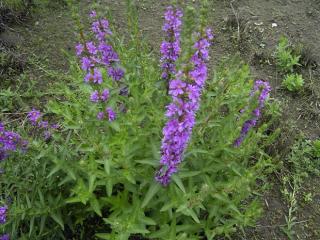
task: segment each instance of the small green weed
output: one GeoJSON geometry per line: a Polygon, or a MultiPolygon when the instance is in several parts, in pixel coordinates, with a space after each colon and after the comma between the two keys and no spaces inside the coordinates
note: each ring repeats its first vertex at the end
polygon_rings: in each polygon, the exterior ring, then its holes
{"type": "Polygon", "coordinates": [[[301,90],[304,84],[304,80],[301,74],[295,74],[291,73],[291,74],[286,75],[285,79],[283,80],[282,85],[288,90],[292,92],[296,91],[301,90]]]}
{"type": "Polygon", "coordinates": [[[295,66],[299,65],[299,62],[300,56],[294,54],[291,46],[287,38],[283,36],[280,39],[278,46],[277,45],[276,56],[277,66],[279,66],[280,70],[284,72],[293,72],[295,66]]]}

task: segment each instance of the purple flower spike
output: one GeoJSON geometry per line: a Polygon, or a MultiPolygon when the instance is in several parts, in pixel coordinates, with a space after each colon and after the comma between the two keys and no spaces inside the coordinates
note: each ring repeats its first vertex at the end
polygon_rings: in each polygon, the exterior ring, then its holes
{"type": "Polygon", "coordinates": [[[6,221],[8,207],[5,205],[1,207],[0,208],[0,224],[4,224],[6,221]]]}
{"type": "MultiPolygon", "coordinates": [[[[83,45],[79,44],[76,47],[76,52],[80,59],[81,63],[81,69],[85,72],[84,82],[91,84],[97,84],[101,85],[103,83],[104,71],[103,69],[107,70],[107,75],[115,81],[121,80],[124,76],[125,71],[120,66],[120,62],[118,54],[113,48],[112,44],[108,43],[108,36],[112,34],[109,24],[108,19],[97,19],[97,13],[91,10],[90,17],[93,18],[91,25],[91,33],[93,32],[94,39],[83,43],[83,45]]],[[[96,86],[97,90],[91,93],[90,100],[95,103],[103,104],[105,109],[105,103],[110,97],[109,89],[102,89],[96,86]]],[[[108,115],[109,121],[115,121],[116,115],[111,108],[107,108],[108,110],[98,113],[96,117],[100,120],[104,119],[108,115]]],[[[82,41],[87,41],[83,37],[82,41]]],[[[92,35],[90,34],[88,38],[92,35]]]]}
{"type": "Polygon", "coordinates": [[[179,57],[181,52],[180,41],[180,35],[182,22],[181,19],[183,15],[182,11],[178,9],[175,9],[170,5],[165,12],[165,21],[163,29],[166,34],[166,39],[162,42],[160,50],[161,56],[160,62],[162,63],[161,66],[163,71],[162,76],[163,79],[169,80],[170,77],[176,73],[176,68],[175,63],[179,57]]]}
{"type": "MultiPolygon", "coordinates": [[[[209,48],[211,44],[210,41],[212,38],[211,30],[207,30],[207,36],[199,37],[200,38],[194,45],[195,54],[191,57],[191,61],[193,68],[186,73],[180,72],[175,72],[175,79],[171,80],[169,84],[169,94],[171,95],[172,101],[167,107],[166,115],[169,119],[163,129],[163,137],[161,149],[161,153],[160,168],[156,174],[155,179],[163,185],[165,186],[169,184],[171,180],[171,176],[178,171],[178,166],[183,160],[183,155],[186,148],[191,137],[193,127],[195,124],[195,116],[200,104],[201,93],[204,87],[207,76],[207,62],[209,58],[209,48]]],[[[171,24],[175,30],[177,28],[182,24],[178,21],[174,21],[175,17],[173,16],[172,9],[168,8],[166,15],[166,19],[175,23],[171,24]]],[[[166,30],[170,28],[166,25],[164,28],[166,30]]]]}
{"type": "MultiPolygon", "coordinates": [[[[252,118],[246,121],[245,122],[242,127],[240,134],[240,136],[234,141],[234,145],[235,147],[239,147],[242,143],[250,130],[252,128],[256,125],[261,115],[261,112],[264,107],[265,103],[265,102],[269,96],[271,89],[270,85],[267,81],[257,80],[254,85],[253,89],[250,94],[251,97],[255,95],[257,92],[261,92],[258,98],[258,107],[252,111],[251,116],[252,114],[252,118]]],[[[242,109],[240,112],[243,113],[242,109]]]]}

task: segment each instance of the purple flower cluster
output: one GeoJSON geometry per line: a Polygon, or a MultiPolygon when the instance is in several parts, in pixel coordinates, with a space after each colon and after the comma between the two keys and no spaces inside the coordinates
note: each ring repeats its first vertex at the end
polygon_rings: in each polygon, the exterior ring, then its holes
{"type": "Polygon", "coordinates": [[[55,124],[51,124],[51,126],[48,121],[46,121],[42,120],[42,116],[41,112],[33,108],[28,114],[27,117],[29,121],[34,127],[38,127],[39,129],[43,130],[44,139],[47,140],[51,137],[52,133],[52,130],[55,130],[59,128],[59,125],[55,124]]]}
{"type": "Polygon", "coordinates": [[[271,88],[268,82],[260,80],[256,80],[253,89],[250,95],[252,97],[259,92],[260,92],[258,100],[258,107],[251,112],[252,118],[248,120],[243,124],[241,132],[239,137],[234,141],[234,145],[235,147],[239,147],[244,140],[250,129],[256,126],[257,122],[261,116],[261,112],[265,104],[265,102],[268,97],[271,90],[271,88]]]}
{"type": "Polygon", "coordinates": [[[4,126],[1,122],[0,124],[0,161],[4,160],[5,159],[9,156],[10,152],[14,152],[20,149],[24,151],[26,150],[28,143],[27,141],[23,140],[19,134],[10,131],[6,131],[4,126]]]}
{"type": "Polygon", "coordinates": [[[166,34],[166,39],[162,42],[160,50],[162,56],[161,56],[162,70],[163,68],[162,78],[168,80],[176,73],[176,68],[175,63],[179,57],[181,52],[180,41],[180,35],[182,23],[181,19],[183,15],[182,11],[178,9],[175,9],[170,5],[165,12],[165,23],[163,29],[166,34]]]}
{"type": "Polygon", "coordinates": [[[7,214],[8,207],[5,205],[3,206],[1,206],[0,209],[0,224],[4,224],[6,222],[7,214]]]}
{"type": "Polygon", "coordinates": [[[195,52],[191,59],[192,66],[192,70],[184,72],[180,71],[177,73],[175,79],[171,80],[169,84],[169,93],[172,98],[172,102],[167,107],[166,116],[168,117],[168,121],[163,129],[163,134],[164,136],[162,141],[161,154],[162,155],[160,163],[161,165],[160,169],[156,174],[156,180],[164,185],[168,185],[173,174],[177,172],[177,169],[182,160],[184,151],[190,139],[195,121],[196,112],[199,108],[201,94],[207,78],[207,62],[209,58],[209,48],[213,39],[213,36],[209,28],[201,37],[199,33],[197,36],[199,40],[194,45],[195,52]]]}
{"type": "MultiPolygon", "coordinates": [[[[100,68],[106,68],[108,76],[112,78],[115,81],[119,81],[123,78],[124,74],[123,69],[119,67],[119,62],[120,62],[118,54],[114,50],[112,46],[108,42],[107,37],[111,35],[112,33],[110,29],[108,20],[104,19],[98,19],[96,11],[92,11],[89,15],[93,20],[91,26],[91,30],[95,37],[95,41],[88,41],[87,43],[82,35],[83,44],[80,43],[76,45],[76,53],[81,59],[81,66],[82,70],[86,72],[84,79],[85,83],[92,83],[96,85],[101,85],[103,82],[103,76],[100,68]]],[[[90,100],[95,103],[105,102],[109,99],[110,93],[108,89],[104,89],[103,91],[95,90],[91,93],[90,100]]],[[[99,112],[97,115],[97,119],[101,120],[108,116],[109,121],[113,121],[115,117],[113,110],[108,107],[105,112],[99,112]]]]}
{"type": "Polygon", "coordinates": [[[9,234],[5,234],[5,235],[0,236],[0,240],[10,240],[10,238],[9,234]]]}

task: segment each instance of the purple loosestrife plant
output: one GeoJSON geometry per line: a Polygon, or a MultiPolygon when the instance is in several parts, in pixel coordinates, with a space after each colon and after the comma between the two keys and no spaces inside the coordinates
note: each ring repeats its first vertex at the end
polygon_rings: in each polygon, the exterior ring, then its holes
{"type": "Polygon", "coordinates": [[[175,63],[179,57],[181,52],[180,39],[180,35],[182,23],[181,19],[183,15],[182,11],[178,9],[175,9],[170,5],[165,12],[165,22],[162,30],[166,33],[166,39],[162,42],[160,50],[161,54],[161,66],[163,71],[162,78],[166,80],[170,80],[172,76],[176,73],[176,67],[175,63]]]}
{"type": "Polygon", "coordinates": [[[201,93],[204,87],[207,76],[207,62],[209,59],[209,48],[213,39],[213,36],[209,28],[203,36],[197,35],[199,39],[193,47],[195,51],[191,59],[192,66],[192,70],[182,71],[177,72],[175,79],[171,80],[169,84],[169,94],[173,100],[167,107],[166,116],[168,117],[168,121],[163,129],[163,137],[161,151],[160,169],[156,174],[156,180],[165,186],[169,184],[173,174],[176,173],[179,165],[183,159],[183,154],[189,142],[195,122],[196,113],[199,107],[201,93]]]}
{"type": "Polygon", "coordinates": [[[265,102],[267,99],[271,90],[271,88],[268,82],[267,81],[257,80],[254,85],[253,89],[250,95],[252,97],[259,92],[260,93],[258,99],[258,104],[257,108],[253,110],[251,114],[252,118],[246,121],[245,122],[242,127],[240,134],[240,136],[234,141],[234,145],[235,147],[239,147],[244,140],[251,128],[255,127],[261,115],[262,109],[264,108],[265,102]]]}
{"type": "MultiPolygon", "coordinates": [[[[83,43],[81,45],[80,43],[76,45],[76,52],[77,56],[81,58],[81,69],[86,72],[84,80],[87,83],[91,83],[95,84],[95,89],[91,94],[90,98],[91,102],[96,103],[102,103],[107,102],[110,96],[110,91],[107,89],[99,90],[96,84],[100,85],[103,84],[103,77],[102,73],[100,69],[105,68],[109,77],[115,81],[119,81],[123,78],[124,74],[123,69],[119,67],[119,62],[120,62],[118,54],[115,52],[112,46],[108,41],[108,36],[113,35],[110,29],[108,20],[104,19],[98,19],[96,11],[92,11],[89,15],[93,21],[91,25],[91,30],[95,37],[95,41],[90,41],[86,42],[83,34],[81,35],[83,43]]],[[[111,107],[107,107],[105,112],[100,111],[97,115],[97,120],[103,120],[107,115],[110,122],[115,120],[115,114],[111,107]]]]}

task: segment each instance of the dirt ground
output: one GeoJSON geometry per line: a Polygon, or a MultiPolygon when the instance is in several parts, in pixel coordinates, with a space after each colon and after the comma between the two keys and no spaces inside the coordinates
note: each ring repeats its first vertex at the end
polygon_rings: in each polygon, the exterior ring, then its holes
{"type": "MultiPolygon", "coordinates": [[[[212,52],[211,67],[214,68],[222,58],[239,53],[242,58],[250,65],[254,77],[269,80],[273,86],[272,97],[283,102],[283,111],[282,124],[293,130],[283,132],[277,151],[280,158],[284,156],[285,148],[289,147],[294,140],[297,132],[302,131],[307,138],[315,139],[320,137],[320,67],[320,4],[320,0],[210,0],[210,16],[209,22],[216,35],[215,43],[212,52]],[[306,64],[296,69],[304,75],[305,86],[302,92],[298,94],[290,94],[281,87],[282,77],[274,63],[274,54],[280,35],[286,35],[294,45],[303,44],[303,60],[306,64]]],[[[17,46],[17,50],[20,54],[35,55],[45,62],[53,69],[68,72],[68,62],[65,54],[72,54],[76,38],[71,17],[66,7],[60,6],[47,10],[39,10],[32,19],[19,25],[15,25],[0,34],[0,42],[17,46]]],[[[273,185],[264,197],[264,214],[255,227],[249,228],[233,237],[232,239],[281,240],[287,238],[279,228],[285,224],[285,216],[288,211],[288,207],[280,191],[280,181],[275,174],[270,178],[273,185]]],[[[310,178],[303,187],[305,191],[311,191],[314,197],[312,203],[299,205],[297,224],[295,225],[296,239],[315,240],[320,240],[320,191],[318,178],[310,178]]],[[[170,1],[166,0],[137,0],[141,31],[146,37],[154,51],[158,53],[162,37],[161,28],[163,20],[163,11],[170,1]]],[[[101,0],[97,1],[81,0],[81,7],[82,16],[84,20],[91,4],[97,4],[103,9],[110,9],[116,29],[121,33],[126,34],[126,0],[101,0]]],[[[35,77],[44,88],[48,83],[37,74],[35,77]]],[[[197,5],[197,0],[189,2],[197,5]]]]}

